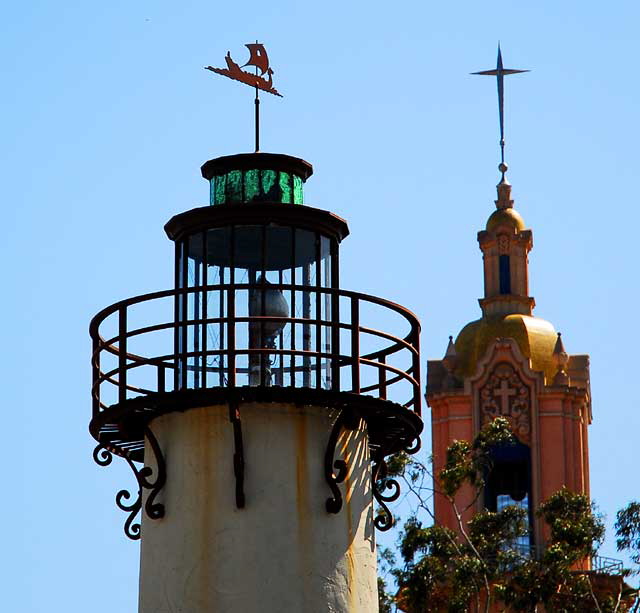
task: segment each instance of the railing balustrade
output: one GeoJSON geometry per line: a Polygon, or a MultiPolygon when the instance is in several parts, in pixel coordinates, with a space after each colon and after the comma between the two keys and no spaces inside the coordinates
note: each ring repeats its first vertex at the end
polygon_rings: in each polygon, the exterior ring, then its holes
{"type": "Polygon", "coordinates": [[[286,284],[219,284],[163,291],[123,300],[101,311],[92,321],[90,329],[93,345],[92,365],[94,414],[135,397],[180,390],[257,385],[309,388],[369,395],[394,402],[420,413],[419,324],[415,316],[403,307],[380,298],[338,289],[286,284]],[[287,317],[251,315],[247,306],[253,292],[288,291],[295,306],[295,293],[303,295],[307,304],[316,306],[314,312],[294,313],[287,317]],[[171,317],[158,315],[158,323],[136,328],[131,324],[133,311],[140,305],[153,307],[169,300],[173,305],[171,317]],[[380,308],[383,321],[392,320],[391,329],[403,328],[391,334],[362,323],[364,305],[380,308]],[[264,329],[280,329],[276,336],[266,338],[264,329]],[[118,331],[114,337],[106,333],[106,329],[118,331]],[[154,335],[164,336],[159,344],[154,335]]]}

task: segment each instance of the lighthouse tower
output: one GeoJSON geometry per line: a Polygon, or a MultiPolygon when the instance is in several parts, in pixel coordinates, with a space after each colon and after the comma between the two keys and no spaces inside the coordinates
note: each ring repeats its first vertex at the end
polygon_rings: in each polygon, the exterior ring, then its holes
{"type": "Polygon", "coordinates": [[[377,610],[375,529],[388,529],[392,523],[386,503],[398,493],[385,476],[385,457],[401,450],[416,450],[421,430],[419,324],[413,313],[392,302],[339,287],[339,247],[349,231],[346,222],[330,212],[303,205],[303,185],[313,172],[310,164],[292,156],[257,152],[216,158],[202,165],[202,175],[210,184],[210,204],[175,215],[164,228],[175,249],[173,288],[120,301],[102,310],[91,322],[93,383],[90,431],[98,443],[93,457],[103,466],[119,455],[132,467],[138,491],[121,490],[116,497],[117,506],[126,512],[124,528],[128,537],[141,540],[139,611],[143,613],[274,612],[369,612],[377,610]]]}

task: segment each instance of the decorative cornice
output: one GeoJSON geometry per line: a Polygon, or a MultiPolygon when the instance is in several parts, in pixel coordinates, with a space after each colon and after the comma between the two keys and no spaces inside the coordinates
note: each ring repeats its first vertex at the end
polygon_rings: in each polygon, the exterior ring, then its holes
{"type": "MultiPolygon", "coordinates": [[[[497,242],[499,235],[504,233],[503,231],[497,232],[486,230],[480,230],[477,234],[477,238],[480,248],[484,250],[490,247],[497,242]]],[[[525,247],[528,251],[532,249],[533,245],[533,235],[532,230],[526,229],[519,232],[514,230],[514,232],[509,234],[512,241],[525,247]]]]}
{"type": "Polygon", "coordinates": [[[535,298],[528,296],[524,296],[512,294],[500,294],[492,296],[478,299],[479,304],[485,316],[493,315],[499,313],[511,314],[512,313],[527,315],[532,315],[532,312],[535,307],[535,298]],[[503,311],[498,308],[501,305],[505,305],[506,310],[503,311]]]}
{"type": "Polygon", "coordinates": [[[470,395],[473,389],[481,385],[488,377],[490,372],[497,362],[506,360],[514,363],[519,367],[521,371],[535,386],[535,392],[538,392],[544,385],[544,374],[531,369],[529,358],[525,357],[514,339],[508,338],[497,338],[494,342],[489,345],[484,355],[478,361],[475,374],[465,380],[465,392],[470,395]]]}

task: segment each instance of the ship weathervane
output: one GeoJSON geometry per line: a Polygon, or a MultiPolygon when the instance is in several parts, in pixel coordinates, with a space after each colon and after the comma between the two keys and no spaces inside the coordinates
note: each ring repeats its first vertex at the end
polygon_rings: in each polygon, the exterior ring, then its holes
{"type": "Polygon", "coordinates": [[[283,97],[273,86],[272,79],[273,71],[269,65],[269,59],[263,44],[257,42],[244,45],[249,49],[250,55],[248,62],[241,67],[232,59],[229,50],[225,57],[227,68],[217,68],[210,66],[205,67],[206,69],[216,73],[241,82],[280,97],[283,97]],[[255,74],[241,69],[247,66],[251,66],[256,69],[255,74]]]}
{"type": "Polygon", "coordinates": [[[204,68],[208,70],[246,84],[255,88],[255,151],[259,153],[259,127],[260,123],[259,112],[259,90],[281,97],[283,96],[273,87],[273,71],[270,67],[268,55],[264,46],[256,40],[256,43],[249,43],[245,45],[249,50],[250,56],[246,64],[240,66],[234,61],[228,51],[225,57],[227,68],[216,68],[208,65],[204,68]],[[242,69],[248,66],[255,67],[255,74],[242,69]]]}

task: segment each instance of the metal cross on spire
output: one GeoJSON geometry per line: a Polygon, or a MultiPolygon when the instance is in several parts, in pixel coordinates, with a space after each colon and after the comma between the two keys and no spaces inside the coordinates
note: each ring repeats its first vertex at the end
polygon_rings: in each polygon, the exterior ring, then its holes
{"type": "Polygon", "coordinates": [[[474,75],[496,76],[497,80],[498,99],[499,109],[500,135],[501,160],[500,169],[504,179],[504,174],[507,170],[504,159],[504,149],[505,145],[504,134],[504,76],[519,73],[529,72],[529,70],[507,69],[503,68],[503,62],[501,53],[500,44],[498,44],[497,69],[470,73],[474,75]]]}

